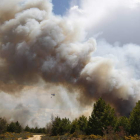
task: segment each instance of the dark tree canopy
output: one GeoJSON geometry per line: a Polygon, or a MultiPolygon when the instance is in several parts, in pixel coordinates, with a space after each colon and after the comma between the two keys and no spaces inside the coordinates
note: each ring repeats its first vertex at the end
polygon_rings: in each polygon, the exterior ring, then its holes
{"type": "Polygon", "coordinates": [[[123,127],[124,131],[129,133],[130,129],[129,120],[127,117],[123,116],[122,116],[118,118],[116,122],[115,129],[115,131],[119,131],[120,127],[123,127]]]}
{"type": "Polygon", "coordinates": [[[7,130],[9,132],[13,132],[20,133],[22,131],[22,127],[19,123],[18,121],[16,122],[12,122],[8,125],[7,130]]]}
{"type": "Polygon", "coordinates": [[[6,119],[2,118],[0,118],[0,134],[5,133],[7,129],[7,123],[6,119]]]}
{"type": "Polygon", "coordinates": [[[133,134],[137,134],[140,135],[140,102],[139,100],[136,104],[136,105],[132,111],[130,115],[129,121],[130,125],[130,134],[135,135],[133,134]]]}
{"type": "Polygon", "coordinates": [[[108,126],[112,126],[112,128],[115,124],[116,120],[115,112],[113,108],[112,109],[110,105],[105,103],[105,102],[101,97],[94,105],[92,113],[90,117],[89,116],[88,127],[87,132],[88,134],[103,135],[103,130],[105,130],[108,126]]]}
{"type": "Polygon", "coordinates": [[[78,126],[80,131],[84,134],[86,132],[87,126],[87,122],[88,122],[86,117],[83,115],[84,116],[79,117],[78,122],[78,126]]]}
{"type": "Polygon", "coordinates": [[[71,124],[71,128],[70,133],[72,134],[77,131],[79,131],[78,119],[74,119],[76,120],[73,120],[71,124]]]}
{"type": "Polygon", "coordinates": [[[69,119],[65,118],[62,119],[58,117],[56,117],[54,121],[52,123],[52,135],[59,135],[57,134],[62,135],[66,134],[64,133],[69,133],[70,131],[70,125],[71,123],[69,119]]]}

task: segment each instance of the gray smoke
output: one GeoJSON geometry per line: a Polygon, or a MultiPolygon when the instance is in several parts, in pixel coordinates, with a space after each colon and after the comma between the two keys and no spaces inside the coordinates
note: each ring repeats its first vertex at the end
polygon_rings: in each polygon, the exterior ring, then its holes
{"type": "MultiPolygon", "coordinates": [[[[52,4],[46,0],[42,0],[28,1],[24,3],[19,1],[5,1],[1,0],[0,3],[0,69],[0,90],[6,93],[12,94],[14,95],[28,86],[38,84],[41,78],[47,83],[64,86],[69,89],[80,90],[79,99],[80,104],[84,106],[92,104],[96,100],[100,97],[104,98],[108,102],[114,107],[115,107],[116,111],[122,115],[128,115],[134,106],[136,99],[134,95],[139,91],[138,84],[137,82],[129,81],[129,84],[127,83],[129,79],[124,73],[114,68],[113,61],[100,57],[92,57],[92,55],[96,49],[96,41],[92,38],[85,42],[81,41],[82,35],[81,27],[75,23],[70,21],[65,18],[55,16],[52,12],[52,4]],[[130,91],[130,88],[135,89],[130,91]],[[134,90],[137,89],[137,92],[134,90]]],[[[15,115],[20,114],[19,109],[23,107],[20,104],[16,109],[19,113],[15,115]]],[[[31,113],[23,109],[20,110],[25,114],[29,114],[31,113]]]]}

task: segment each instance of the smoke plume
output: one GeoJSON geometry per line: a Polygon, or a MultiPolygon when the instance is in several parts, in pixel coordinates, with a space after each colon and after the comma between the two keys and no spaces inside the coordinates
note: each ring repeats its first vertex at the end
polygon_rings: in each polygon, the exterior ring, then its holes
{"type": "MultiPolygon", "coordinates": [[[[101,96],[104,99],[114,107],[119,114],[124,115],[128,115],[134,106],[136,101],[136,95],[139,91],[138,82],[130,81],[128,76],[121,71],[115,68],[112,60],[99,57],[94,57],[92,56],[96,49],[96,41],[92,38],[84,42],[82,39],[83,35],[81,27],[75,21],[71,22],[66,18],[55,16],[52,12],[52,4],[45,0],[38,0],[23,2],[15,0],[10,1],[0,0],[0,90],[3,92],[14,95],[28,86],[36,84],[42,79],[47,83],[63,86],[67,88],[73,88],[73,90],[79,90],[80,92],[78,100],[82,106],[90,105],[101,96]]],[[[22,107],[20,105],[17,110],[22,107]]]]}

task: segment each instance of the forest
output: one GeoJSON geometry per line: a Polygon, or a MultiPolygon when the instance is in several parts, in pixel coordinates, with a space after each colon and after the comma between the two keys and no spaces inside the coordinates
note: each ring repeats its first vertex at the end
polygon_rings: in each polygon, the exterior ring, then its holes
{"type": "Polygon", "coordinates": [[[54,117],[51,118],[51,122],[46,125],[46,127],[42,128],[37,128],[39,127],[32,128],[27,125],[24,129],[17,120],[17,122],[12,122],[8,123],[5,118],[0,118],[0,135],[1,135],[7,132],[14,133],[30,132],[31,133],[41,134],[41,132],[44,136],[42,138],[43,140],[48,139],[52,137],[57,139],[63,136],[64,139],[72,138],[91,139],[97,139],[104,140],[102,139],[111,140],[116,140],[120,139],[125,140],[140,139],[140,101],[138,101],[128,117],[124,116],[120,116],[116,113],[114,108],[113,108],[108,104],[101,98],[99,98],[96,102],[93,107],[93,110],[88,118],[83,115],[71,121],[70,120],[69,118],[61,118],[58,116],[54,118],[54,117]]]}

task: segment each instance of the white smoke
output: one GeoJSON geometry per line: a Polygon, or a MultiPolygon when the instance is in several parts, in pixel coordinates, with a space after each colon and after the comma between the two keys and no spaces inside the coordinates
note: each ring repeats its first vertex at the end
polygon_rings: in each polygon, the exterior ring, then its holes
{"type": "MultiPolygon", "coordinates": [[[[82,111],[87,113],[86,107],[91,104],[100,97],[111,103],[120,114],[127,115],[133,108],[140,89],[139,88],[139,81],[133,78],[131,71],[124,71],[128,69],[125,64],[123,70],[120,65],[116,65],[118,59],[115,57],[104,57],[97,51],[95,54],[96,46],[96,42],[94,38],[86,39],[85,35],[89,25],[90,20],[92,16],[96,19],[97,23],[106,13],[106,5],[101,7],[102,11],[98,11],[95,5],[92,12],[95,14],[89,14],[87,20],[84,16],[88,14],[84,7],[92,1],[87,1],[87,4],[83,2],[83,8],[74,7],[70,9],[70,14],[66,17],[61,17],[55,16],[52,12],[52,4],[48,1],[44,0],[26,1],[25,2],[19,1],[13,1],[12,4],[14,8],[8,8],[10,3],[7,1],[2,4],[3,0],[0,3],[4,8],[0,8],[0,57],[1,61],[0,68],[0,86],[1,94],[4,94],[4,98],[15,98],[11,100],[16,101],[12,106],[13,111],[9,114],[8,112],[9,107],[2,103],[2,108],[8,108],[4,111],[5,116],[10,120],[18,120],[23,124],[38,125],[36,121],[40,122],[40,118],[47,119],[43,115],[46,109],[52,113],[53,107],[55,112],[64,112],[72,118],[79,115],[82,111]],[[43,83],[43,93],[46,89],[50,93],[58,93],[53,102],[52,103],[47,93],[42,95],[41,87],[43,83]],[[73,112],[76,108],[80,108],[80,112],[78,111],[73,116],[73,112]],[[37,87],[39,94],[31,90],[37,87]],[[23,114],[20,118],[21,113],[26,115],[27,119],[26,120],[23,114]],[[31,108],[27,105],[31,102],[31,108]],[[26,98],[30,100],[26,103],[26,98]],[[23,95],[26,93],[25,98],[23,95]],[[68,108],[71,111],[67,111],[68,108]]],[[[118,5],[117,0],[116,2],[109,5],[118,5]]],[[[89,11],[91,13],[92,7],[89,7],[89,11]]],[[[131,47],[123,47],[127,49],[131,47]]],[[[105,53],[109,53],[106,50],[105,53]]]]}

